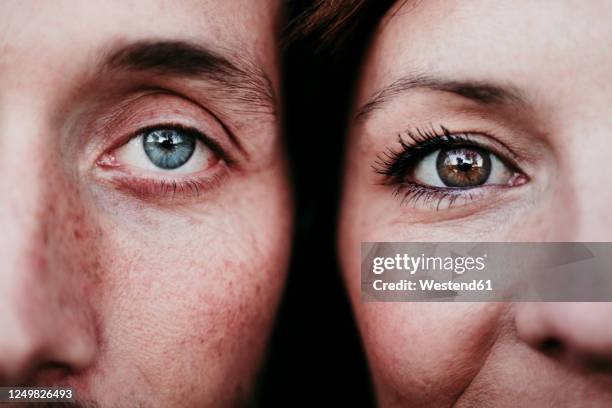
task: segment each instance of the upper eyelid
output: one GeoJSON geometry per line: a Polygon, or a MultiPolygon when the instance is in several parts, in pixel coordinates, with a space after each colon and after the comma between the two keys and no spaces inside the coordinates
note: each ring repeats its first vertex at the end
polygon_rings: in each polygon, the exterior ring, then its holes
{"type": "Polygon", "coordinates": [[[246,104],[259,107],[263,111],[268,112],[276,117],[277,113],[276,107],[277,103],[276,92],[272,81],[264,69],[256,60],[244,55],[238,58],[225,50],[215,49],[204,44],[178,40],[159,40],[151,39],[126,44],[119,44],[105,52],[106,58],[100,62],[100,72],[113,71],[137,71],[141,73],[148,72],[159,75],[182,78],[195,79],[215,85],[225,98],[239,104],[246,104]]]}
{"type": "Polygon", "coordinates": [[[178,96],[184,98],[199,107],[213,117],[216,122],[220,125],[223,130],[228,136],[230,140],[244,156],[248,159],[249,155],[240,141],[231,128],[225,124],[225,122],[211,109],[197,101],[193,99],[183,95],[178,96]]]}
{"type": "Polygon", "coordinates": [[[213,118],[216,123],[220,126],[227,135],[230,140],[244,156],[248,159],[249,155],[242,144],[239,139],[231,128],[225,124],[225,122],[221,119],[219,114],[214,111],[214,109],[208,107],[197,100],[186,95],[165,89],[157,88],[150,88],[150,95],[166,95],[170,97],[178,97],[192,104],[205,112],[213,118]]]}
{"type": "Polygon", "coordinates": [[[98,118],[83,130],[91,134],[101,134],[105,137],[99,138],[99,142],[92,152],[99,158],[113,151],[145,131],[160,128],[176,128],[194,131],[205,136],[201,141],[207,146],[211,148],[230,164],[239,163],[241,157],[246,159],[249,155],[231,138],[232,134],[225,125],[211,110],[192,100],[170,91],[154,89],[147,89],[117,105],[112,106],[108,111],[95,114],[98,118]]]}
{"type": "Polygon", "coordinates": [[[232,150],[236,160],[240,155],[247,161],[250,155],[243,147],[238,138],[232,130],[214,110],[195,100],[183,94],[171,90],[148,86],[131,89],[129,95],[122,95],[119,100],[114,97],[97,101],[91,105],[91,109],[87,110],[83,117],[83,126],[77,131],[85,135],[97,135],[95,139],[89,138],[82,140],[95,141],[90,152],[107,152],[127,141],[142,129],[171,124],[199,129],[202,133],[214,138],[228,151],[232,150]],[[214,134],[218,134],[224,138],[218,140],[214,134]]]}
{"type": "MultiPolygon", "coordinates": [[[[503,155],[510,155],[512,160],[520,160],[520,156],[513,151],[509,146],[497,138],[489,134],[479,130],[470,130],[452,131],[443,126],[440,126],[444,134],[442,135],[438,134],[434,135],[439,138],[449,135],[460,138],[463,138],[465,142],[472,143],[478,147],[490,148],[489,144],[480,142],[479,138],[484,138],[488,141],[492,142],[493,148],[501,146],[504,152],[493,152],[503,155]]],[[[433,133],[436,130],[431,127],[433,133]]]]}

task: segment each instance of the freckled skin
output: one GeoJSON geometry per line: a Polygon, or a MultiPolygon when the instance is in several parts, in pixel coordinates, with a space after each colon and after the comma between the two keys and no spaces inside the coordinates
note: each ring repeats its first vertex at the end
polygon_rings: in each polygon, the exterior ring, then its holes
{"type": "MultiPolygon", "coordinates": [[[[106,406],[234,406],[249,400],[285,278],[291,230],[291,202],[279,136],[279,124],[274,120],[256,120],[243,114],[246,123],[235,124],[253,160],[240,171],[232,170],[217,186],[194,199],[157,201],[122,193],[99,180],[95,159],[104,147],[103,134],[76,135],[71,129],[87,129],[80,114],[81,91],[88,90],[87,98],[97,98],[82,81],[88,80],[98,49],[120,38],[124,41],[163,37],[185,39],[185,27],[190,27],[190,38],[210,43],[221,39],[241,45],[243,51],[255,54],[275,85],[279,83],[274,28],[278,5],[271,1],[241,2],[205,1],[163,2],[113,1],[98,5],[67,1],[44,5],[34,2],[4,2],[0,7],[0,186],[3,192],[0,205],[0,385],[64,384],[74,387],[78,399],[106,406]],[[51,33],[41,39],[40,31],[51,33]]],[[[153,109],[144,119],[156,118],[153,109]]],[[[183,113],[176,110],[165,115],[183,113]]]]}
{"type": "Polygon", "coordinates": [[[612,93],[610,46],[612,35],[609,22],[612,11],[608,2],[577,3],[569,1],[542,3],[521,1],[506,5],[497,2],[435,0],[424,2],[397,2],[379,26],[361,75],[356,106],[362,106],[378,90],[404,75],[418,73],[454,80],[486,81],[516,87],[530,104],[523,114],[520,109],[486,108],[445,92],[414,90],[391,100],[350,131],[339,237],[339,248],[343,270],[371,368],[380,407],[446,407],[585,406],[606,407],[612,405],[612,375],[609,369],[612,358],[611,303],[432,304],[428,303],[363,303],[360,298],[360,242],[393,241],[435,242],[472,241],[611,241],[612,235],[609,138],[612,128],[609,111],[612,93]],[[379,154],[397,146],[397,135],[410,127],[441,126],[458,131],[487,131],[517,149],[530,181],[505,194],[500,191],[451,210],[408,204],[393,196],[393,187],[382,186],[371,168],[379,154]],[[561,353],[548,354],[546,339],[563,344],[561,353]],[[588,365],[594,361],[607,368],[598,370],[588,365]]]}

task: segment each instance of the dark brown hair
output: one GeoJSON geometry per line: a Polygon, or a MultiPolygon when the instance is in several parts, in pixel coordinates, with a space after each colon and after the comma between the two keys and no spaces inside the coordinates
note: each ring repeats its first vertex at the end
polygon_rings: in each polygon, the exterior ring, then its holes
{"type": "Polygon", "coordinates": [[[288,39],[292,40],[314,34],[317,35],[322,42],[328,44],[346,38],[351,29],[355,27],[360,12],[365,6],[368,0],[317,0],[314,4],[299,15],[290,25],[288,39]]]}

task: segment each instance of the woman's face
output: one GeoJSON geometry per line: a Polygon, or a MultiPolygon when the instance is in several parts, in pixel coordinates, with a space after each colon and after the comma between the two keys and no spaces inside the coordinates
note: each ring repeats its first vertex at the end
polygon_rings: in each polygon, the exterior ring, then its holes
{"type": "Polygon", "coordinates": [[[363,69],[350,133],[340,235],[341,259],[381,403],[385,405],[480,406],[561,405],[590,400],[592,406],[609,406],[612,400],[611,386],[612,330],[601,321],[611,321],[612,309],[609,304],[489,304],[360,303],[360,241],[603,241],[612,239],[610,140],[612,132],[612,46],[611,3],[604,1],[511,2],[433,0],[425,2],[400,2],[381,22],[363,69]]]}
{"type": "Polygon", "coordinates": [[[156,1],[54,2],[4,1],[0,7],[0,185],[3,191],[0,208],[0,385],[68,385],[74,387],[77,399],[105,406],[230,406],[248,396],[263,350],[285,274],[292,213],[279,135],[276,24],[279,6],[276,1],[156,1]]]}

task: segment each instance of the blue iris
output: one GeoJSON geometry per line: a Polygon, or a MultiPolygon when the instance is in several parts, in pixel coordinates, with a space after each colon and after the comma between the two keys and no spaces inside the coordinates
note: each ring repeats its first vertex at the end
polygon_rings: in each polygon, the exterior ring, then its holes
{"type": "Polygon", "coordinates": [[[183,131],[170,129],[161,129],[151,131],[145,134],[143,138],[143,146],[146,154],[153,164],[159,168],[168,170],[178,168],[185,164],[191,157],[195,150],[196,141],[195,137],[183,131]]]}

